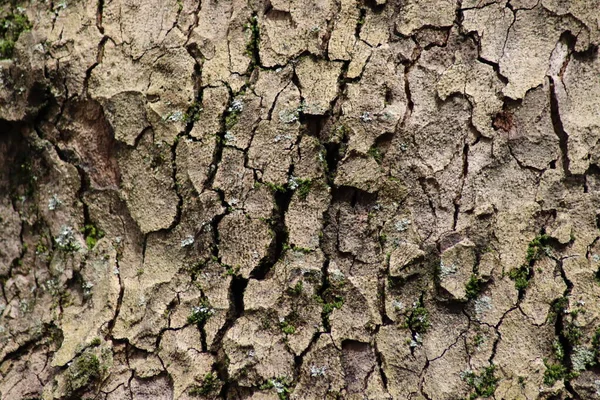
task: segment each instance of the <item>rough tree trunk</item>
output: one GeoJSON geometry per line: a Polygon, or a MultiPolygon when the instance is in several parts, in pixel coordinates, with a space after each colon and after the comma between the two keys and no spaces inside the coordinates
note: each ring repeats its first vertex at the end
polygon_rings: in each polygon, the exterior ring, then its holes
{"type": "Polygon", "coordinates": [[[3,0],[0,15],[0,183],[0,399],[457,399],[461,398],[532,399],[600,398],[600,374],[596,364],[600,351],[600,230],[600,148],[600,18],[598,1],[520,0],[92,0],[33,1],[3,0]]]}

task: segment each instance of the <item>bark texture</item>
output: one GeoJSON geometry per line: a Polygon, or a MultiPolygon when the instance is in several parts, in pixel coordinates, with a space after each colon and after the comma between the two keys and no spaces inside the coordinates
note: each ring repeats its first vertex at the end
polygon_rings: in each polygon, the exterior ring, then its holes
{"type": "Polygon", "coordinates": [[[0,0],[0,367],[0,399],[254,399],[600,399],[600,57],[600,3],[595,0],[85,0],[39,1],[0,0]]]}

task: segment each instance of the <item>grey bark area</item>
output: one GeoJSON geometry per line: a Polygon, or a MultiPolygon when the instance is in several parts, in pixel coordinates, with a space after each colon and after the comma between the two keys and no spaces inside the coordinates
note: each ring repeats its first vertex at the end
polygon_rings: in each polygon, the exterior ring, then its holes
{"type": "Polygon", "coordinates": [[[597,1],[521,0],[3,0],[0,5],[0,399],[126,399],[274,399],[600,399],[600,57],[600,6],[597,1]]]}

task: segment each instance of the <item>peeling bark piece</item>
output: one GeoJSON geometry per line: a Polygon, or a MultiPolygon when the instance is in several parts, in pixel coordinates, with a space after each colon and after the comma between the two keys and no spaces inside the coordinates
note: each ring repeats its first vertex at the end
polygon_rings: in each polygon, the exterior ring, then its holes
{"type": "Polygon", "coordinates": [[[220,240],[220,253],[222,261],[225,264],[240,269],[240,273],[244,278],[248,278],[253,269],[257,267],[263,258],[267,256],[269,247],[272,240],[270,233],[268,224],[262,220],[246,217],[242,211],[236,211],[225,216],[219,224],[220,240]]]}
{"type": "Polygon", "coordinates": [[[557,269],[558,268],[554,261],[548,258],[544,258],[536,263],[534,273],[520,306],[522,311],[526,315],[537,325],[542,325],[547,319],[554,300],[558,299],[565,291],[567,287],[562,277],[557,269]]]}
{"type": "Polygon", "coordinates": [[[499,61],[500,73],[508,79],[508,84],[503,91],[504,95],[513,99],[522,99],[528,90],[543,83],[552,51],[562,32],[568,28],[568,24],[539,5],[533,9],[517,11],[514,23],[509,30],[502,56],[499,61]]]}
{"type": "Polygon", "coordinates": [[[469,240],[465,239],[443,252],[441,256],[441,260],[439,270],[440,286],[448,292],[453,299],[462,300],[466,300],[466,285],[473,273],[476,261],[475,250],[475,244],[469,240]]]}
{"type": "Polygon", "coordinates": [[[559,159],[560,155],[559,139],[555,133],[551,117],[551,113],[549,85],[545,84],[543,86],[529,91],[523,100],[522,105],[515,110],[513,117],[514,126],[509,133],[511,153],[523,164],[541,170],[546,169],[551,162],[559,159]]]}
{"type": "Polygon", "coordinates": [[[177,175],[177,181],[181,186],[188,179],[195,190],[198,194],[205,192],[205,185],[214,167],[213,163],[214,153],[217,143],[218,138],[215,136],[203,138],[199,143],[190,139],[183,139],[178,142],[176,149],[177,175]]]}
{"type": "Polygon", "coordinates": [[[225,201],[234,208],[243,208],[249,193],[254,188],[254,175],[252,170],[244,167],[245,155],[243,152],[233,148],[225,147],[222,153],[221,161],[214,180],[213,186],[223,191],[225,197],[225,201]]]}
{"type": "MultiPolygon", "coordinates": [[[[514,20],[514,16],[511,10],[503,4],[493,3],[485,7],[468,9],[463,11],[464,19],[462,25],[469,31],[476,31],[479,37],[481,50],[480,57],[494,63],[498,63],[503,54],[507,33],[514,20]]],[[[465,6],[463,1],[463,8],[465,6]]]]}
{"type": "Polygon", "coordinates": [[[400,14],[400,19],[396,23],[396,30],[404,36],[410,36],[416,30],[424,26],[447,27],[452,25],[454,21],[456,9],[456,2],[452,0],[445,0],[441,1],[431,0],[410,0],[405,3],[402,8],[400,14]]]}
{"type": "Polygon", "coordinates": [[[390,271],[389,270],[390,276],[397,277],[404,277],[403,270],[417,260],[425,255],[425,252],[420,249],[419,246],[411,243],[400,243],[397,248],[396,248],[391,252],[389,261],[390,271]]]}
{"type": "Polygon", "coordinates": [[[229,93],[226,87],[222,86],[204,88],[202,94],[202,108],[199,112],[198,117],[203,123],[196,122],[190,133],[191,136],[200,139],[205,140],[206,137],[212,135],[218,135],[222,130],[221,124],[222,116],[226,109],[229,99],[229,93]]]}
{"type": "Polygon", "coordinates": [[[298,77],[302,94],[304,101],[302,108],[303,113],[315,115],[324,115],[330,108],[330,103],[336,98],[338,90],[338,81],[342,68],[342,63],[340,62],[321,60],[315,60],[310,57],[303,57],[296,66],[295,71],[298,77]]]}
{"type": "Polygon", "coordinates": [[[563,85],[556,81],[555,87],[558,104],[559,116],[568,139],[567,146],[570,172],[574,174],[584,174],[590,164],[600,165],[600,157],[597,156],[600,137],[600,116],[597,111],[600,104],[597,96],[590,96],[591,93],[598,93],[600,89],[600,82],[596,79],[600,70],[600,60],[596,57],[592,60],[586,61],[575,58],[571,59],[566,67],[563,77],[563,85]]]}
{"type": "Polygon", "coordinates": [[[141,134],[149,125],[146,117],[145,108],[145,98],[140,92],[122,92],[117,94],[105,101],[104,108],[107,119],[112,128],[116,139],[130,146],[134,146],[137,139],[141,134]]]}
{"type": "Polygon", "coordinates": [[[140,141],[136,149],[124,149],[118,159],[119,165],[122,172],[122,187],[129,210],[143,233],[147,233],[168,228],[176,217],[179,200],[174,190],[174,184],[172,176],[171,158],[170,149],[166,146],[160,146],[152,143],[150,134],[146,133],[140,141]]]}

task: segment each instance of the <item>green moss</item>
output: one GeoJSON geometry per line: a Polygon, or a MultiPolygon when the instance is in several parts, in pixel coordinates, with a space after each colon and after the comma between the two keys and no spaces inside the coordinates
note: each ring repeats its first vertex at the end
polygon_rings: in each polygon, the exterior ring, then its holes
{"type": "Polygon", "coordinates": [[[284,320],[280,323],[280,327],[283,333],[287,335],[290,335],[295,333],[296,331],[296,327],[290,323],[284,320]]]}
{"type": "Polygon", "coordinates": [[[298,196],[301,200],[305,200],[307,197],[310,191],[312,185],[312,181],[308,179],[299,179],[297,180],[298,186],[297,190],[298,196]]]}
{"type": "Polygon", "coordinates": [[[86,352],[77,358],[69,368],[67,371],[67,377],[66,381],[69,392],[74,392],[87,386],[101,378],[101,371],[100,362],[96,355],[86,352]]]}
{"type": "Polygon", "coordinates": [[[260,57],[259,53],[260,41],[260,29],[258,23],[258,19],[257,15],[253,15],[249,20],[244,26],[244,30],[250,32],[250,37],[248,42],[246,46],[246,54],[251,60],[249,69],[252,70],[257,66],[260,65],[260,57]]]}
{"type": "Polygon", "coordinates": [[[270,182],[265,182],[264,184],[268,187],[274,192],[286,192],[287,190],[286,186],[272,183],[270,182]]]}
{"type": "Polygon", "coordinates": [[[567,375],[567,371],[566,367],[561,364],[548,364],[545,360],[546,369],[543,380],[545,385],[549,386],[553,386],[556,381],[564,379],[567,375]]]}
{"type": "Polygon", "coordinates": [[[529,264],[542,258],[546,253],[548,248],[548,244],[550,237],[545,234],[540,234],[529,243],[527,251],[526,259],[529,264]]]}
{"type": "Polygon", "coordinates": [[[303,283],[302,281],[298,281],[293,287],[287,289],[287,293],[293,296],[297,296],[301,295],[303,288],[303,283]]]}
{"type": "Polygon", "coordinates": [[[377,163],[380,164],[382,163],[383,159],[383,155],[381,151],[378,147],[374,146],[368,150],[368,155],[374,158],[377,163]]]}
{"type": "Polygon", "coordinates": [[[285,377],[279,377],[270,380],[266,382],[259,387],[260,390],[264,390],[275,389],[280,400],[287,400],[291,391],[290,387],[291,389],[292,381],[285,377]]]}
{"type": "Polygon", "coordinates": [[[203,110],[200,104],[196,101],[194,101],[190,106],[187,111],[183,116],[184,121],[187,123],[195,122],[199,120],[200,118],[200,112],[203,110]]]}
{"type": "Polygon", "coordinates": [[[239,116],[239,112],[231,111],[233,112],[228,112],[225,116],[225,128],[227,132],[229,130],[238,123],[239,116]]]}
{"type": "Polygon", "coordinates": [[[529,284],[530,275],[529,277],[530,270],[530,266],[524,264],[520,267],[514,269],[509,272],[509,276],[515,283],[515,288],[518,290],[523,290],[527,288],[529,284]]]}
{"type": "Polygon", "coordinates": [[[104,237],[104,232],[100,230],[92,224],[87,224],[81,230],[85,237],[86,245],[90,250],[94,248],[98,240],[104,237]]]}
{"type": "Polygon", "coordinates": [[[493,396],[495,392],[499,378],[495,377],[495,366],[493,365],[484,369],[480,375],[470,371],[461,375],[467,384],[471,387],[474,392],[470,394],[470,399],[483,398],[488,398],[493,396]]]}
{"type": "Polygon", "coordinates": [[[97,337],[93,339],[90,343],[91,346],[99,346],[101,343],[101,339],[97,337]]]}
{"type": "Polygon", "coordinates": [[[25,14],[18,13],[10,14],[0,19],[0,59],[12,58],[15,44],[21,33],[30,29],[32,26],[25,14]]]}
{"type": "Polygon", "coordinates": [[[189,394],[192,396],[204,396],[209,395],[217,391],[219,384],[219,380],[215,374],[211,372],[205,375],[201,386],[195,386],[190,389],[189,394]]]}
{"type": "Polygon", "coordinates": [[[425,308],[422,300],[418,300],[420,301],[417,303],[406,317],[406,325],[412,332],[422,334],[428,330],[430,326],[429,317],[429,311],[425,308]]]}
{"type": "Polygon", "coordinates": [[[581,338],[583,335],[581,329],[572,322],[568,322],[564,324],[562,331],[563,337],[572,345],[576,345],[580,343],[581,338]]]}
{"type": "Polygon", "coordinates": [[[482,288],[482,280],[479,278],[474,274],[472,274],[470,278],[465,287],[466,293],[466,297],[469,299],[473,299],[477,297],[480,292],[482,288]]]}

